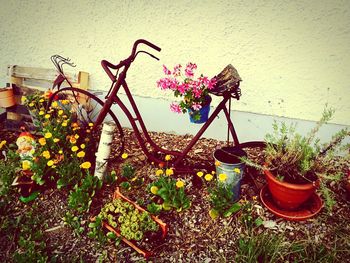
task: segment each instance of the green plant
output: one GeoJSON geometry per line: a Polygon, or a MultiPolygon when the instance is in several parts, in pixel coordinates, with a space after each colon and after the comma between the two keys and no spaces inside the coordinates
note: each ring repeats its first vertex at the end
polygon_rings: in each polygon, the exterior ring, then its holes
{"type": "MultiPolygon", "coordinates": [[[[296,125],[292,124],[289,128],[284,122],[280,126],[275,122],[273,125],[273,133],[266,135],[265,140],[267,145],[265,150],[266,166],[274,173],[277,178],[287,182],[299,184],[313,182],[320,180],[320,191],[326,199],[327,208],[331,209],[334,203],[331,191],[328,187],[328,183],[332,181],[338,181],[343,175],[342,170],[344,166],[350,160],[349,145],[342,145],[343,140],[350,135],[350,133],[347,129],[343,129],[336,133],[329,143],[321,144],[316,135],[320,128],[331,119],[334,113],[334,109],[325,109],[322,117],[313,129],[305,137],[296,132],[296,125]]],[[[251,164],[248,159],[247,163],[251,164]]]]}
{"type": "Polygon", "coordinates": [[[122,166],[121,175],[128,180],[130,180],[134,177],[136,170],[130,163],[124,163],[122,166]]]}
{"type": "Polygon", "coordinates": [[[82,217],[78,215],[79,216],[75,215],[69,211],[68,211],[63,218],[64,224],[68,225],[74,230],[77,235],[80,235],[84,232],[84,228],[81,223],[82,217]]]}
{"type": "Polygon", "coordinates": [[[102,220],[106,220],[109,225],[114,228],[119,230],[121,235],[122,236],[129,240],[134,240],[139,241],[143,239],[145,233],[150,232],[157,232],[159,228],[158,224],[152,219],[148,212],[143,212],[138,210],[131,204],[118,198],[112,201],[112,202],[105,204],[98,216],[98,218],[102,220]]]}
{"type": "MultiPolygon", "coordinates": [[[[185,192],[184,183],[180,180],[176,180],[166,175],[160,175],[159,178],[148,186],[149,191],[162,199],[162,208],[165,210],[169,210],[172,208],[179,212],[190,207],[191,203],[188,197],[185,192]]],[[[153,209],[153,212],[159,212],[155,209],[153,209]]],[[[154,208],[157,207],[153,205],[154,208]]]]}
{"type": "Polygon", "coordinates": [[[237,242],[237,252],[235,258],[235,262],[249,263],[250,262],[262,262],[266,263],[271,262],[271,263],[278,262],[285,262],[283,255],[288,253],[288,243],[285,243],[285,239],[282,235],[278,235],[270,234],[267,232],[263,232],[259,234],[253,233],[249,235],[240,237],[237,242]]]}
{"type": "Polygon", "coordinates": [[[97,178],[98,177],[93,176],[88,173],[86,177],[83,179],[81,184],[80,185],[76,184],[73,189],[70,193],[68,199],[68,207],[76,210],[80,213],[89,211],[90,206],[92,202],[92,199],[95,194],[96,190],[97,190],[101,189],[102,185],[102,181],[97,178]]]}

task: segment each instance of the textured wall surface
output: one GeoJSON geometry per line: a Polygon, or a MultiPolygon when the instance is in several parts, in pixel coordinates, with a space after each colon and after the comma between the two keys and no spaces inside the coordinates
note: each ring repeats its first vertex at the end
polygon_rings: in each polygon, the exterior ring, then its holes
{"type": "Polygon", "coordinates": [[[129,71],[128,80],[133,93],[145,97],[173,99],[157,89],[155,83],[162,75],[162,64],[172,66],[178,63],[196,62],[199,67],[198,73],[214,76],[230,63],[236,67],[243,80],[241,85],[243,94],[242,99],[235,106],[235,110],[309,120],[318,120],[326,102],[337,110],[333,123],[350,125],[350,0],[315,0],[295,1],[283,0],[277,1],[209,0],[195,1],[191,0],[165,1],[140,0],[130,1],[38,0],[0,0],[0,81],[3,86],[7,80],[6,69],[8,64],[31,66],[51,67],[49,56],[57,53],[71,58],[78,65],[77,69],[89,72],[91,76],[91,88],[97,90],[106,90],[109,86],[109,80],[100,66],[101,58],[116,63],[129,55],[132,44],[138,38],[148,39],[162,48],[159,62],[147,56],[140,56],[129,71]]]}

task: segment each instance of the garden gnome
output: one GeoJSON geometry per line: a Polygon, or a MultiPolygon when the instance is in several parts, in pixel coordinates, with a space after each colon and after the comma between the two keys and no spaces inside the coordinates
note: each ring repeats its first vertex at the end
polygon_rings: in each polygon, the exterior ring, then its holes
{"type": "Polygon", "coordinates": [[[26,131],[22,128],[22,131],[16,141],[16,145],[18,146],[18,150],[17,151],[19,155],[22,160],[22,167],[24,171],[29,170],[30,167],[32,163],[32,160],[33,154],[35,150],[35,140],[33,136],[33,135],[26,131]]]}

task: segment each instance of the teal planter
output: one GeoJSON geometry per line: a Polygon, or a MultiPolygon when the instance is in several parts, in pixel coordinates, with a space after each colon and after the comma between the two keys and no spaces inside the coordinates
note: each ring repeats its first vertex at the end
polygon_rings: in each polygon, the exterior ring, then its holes
{"type": "Polygon", "coordinates": [[[237,147],[224,147],[219,149],[214,152],[214,157],[216,164],[216,173],[218,177],[220,173],[221,174],[226,174],[227,178],[225,182],[221,182],[228,187],[230,187],[233,194],[233,201],[237,201],[240,197],[241,187],[241,181],[243,177],[245,168],[245,163],[240,160],[241,157],[245,157],[247,156],[246,152],[241,149],[237,147]]]}

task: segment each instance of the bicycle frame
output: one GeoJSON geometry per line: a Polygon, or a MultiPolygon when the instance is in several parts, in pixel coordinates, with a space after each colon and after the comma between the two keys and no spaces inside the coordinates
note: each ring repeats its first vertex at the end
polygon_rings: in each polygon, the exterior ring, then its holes
{"type": "MultiPolygon", "coordinates": [[[[169,164],[179,172],[180,169],[187,168],[181,163],[187,155],[221,111],[224,111],[228,126],[227,142],[229,145],[229,135],[231,134],[235,146],[240,144],[229,113],[232,95],[230,91],[223,92],[223,98],[209,118],[188,144],[183,151],[174,151],[165,149],[157,145],[151,138],[133,97],[130,91],[126,81],[127,70],[136,57],[138,53],[143,52],[158,60],[158,58],[147,52],[143,51],[138,51],[136,54],[137,45],[142,43],[147,45],[158,51],[162,50],[153,44],[145,40],[139,39],[134,44],[131,55],[126,59],[115,65],[105,60],[102,60],[101,64],[112,82],[111,88],[106,96],[106,100],[101,111],[98,116],[94,126],[94,128],[98,127],[103,121],[106,115],[111,108],[113,104],[117,104],[122,110],[127,117],[131,125],[137,139],[146,157],[151,161],[159,164],[165,161],[157,157],[157,153],[168,154],[176,157],[169,164]],[[133,113],[131,112],[117,95],[117,94],[122,86],[133,111],[133,113]],[[150,152],[146,146],[147,142],[155,151],[155,153],[150,152]],[[109,68],[116,70],[118,72],[114,75],[109,68]],[[227,108],[225,103],[230,102],[229,111],[227,108]],[[124,68],[118,76],[117,76],[120,68],[124,68]],[[137,121],[142,129],[138,129],[137,121]]],[[[59,88],[64,79],[68,79],[64,75],[59,63],[54,63],[60,74],[54,84],[59,88]]],[[[238,88],[240,82],[238,82],[236,87],[238,88]]],[[[190,170],[182,170],[186,172],[190,170]]]]}
{"type": "MultiPolygon", "coordinates": [[[[99,115],[102,116],[109,110],[111,106],[108,106],[107,101],[111,103],[117,104],[122,110],[127,117],[130,123],[141,148],[149,160],[153,162],[160,163],[164,161],[164,160],[158,158],[147,149],[146,144],[148,143],[156,152],[160,152],[164,154],[169,154],[177,157],[170,164],[175,168],[182,169],[181,163],[188,153],[201,137],[221,111],[224,112],[227,122],[229,131],[233,139],[234,145],[238,145],[239,141],[229,114],[226,104],[231,98],[231,93],[224,93],[223,98],[209,118],[203,125],[201,128],[188,144],[182,152],[167,150],[158,146],[151,138],[128,86],[125,80],[125,74],[121,73],[117,81],[109,95],[105,105],[99,115]],[[126,106],[121,99],[116,95],[119,90],[122,86],[133,111],[136,117],[134,117],[131,111],[126,106]],[[140,124],[141,132],[137,126],[137,122],[140,124]],[[145,138],[141,135],[143,134],[145,138]]],[[[96,127],[101,123],[102,117],[96,121],[96,127]]]]}

